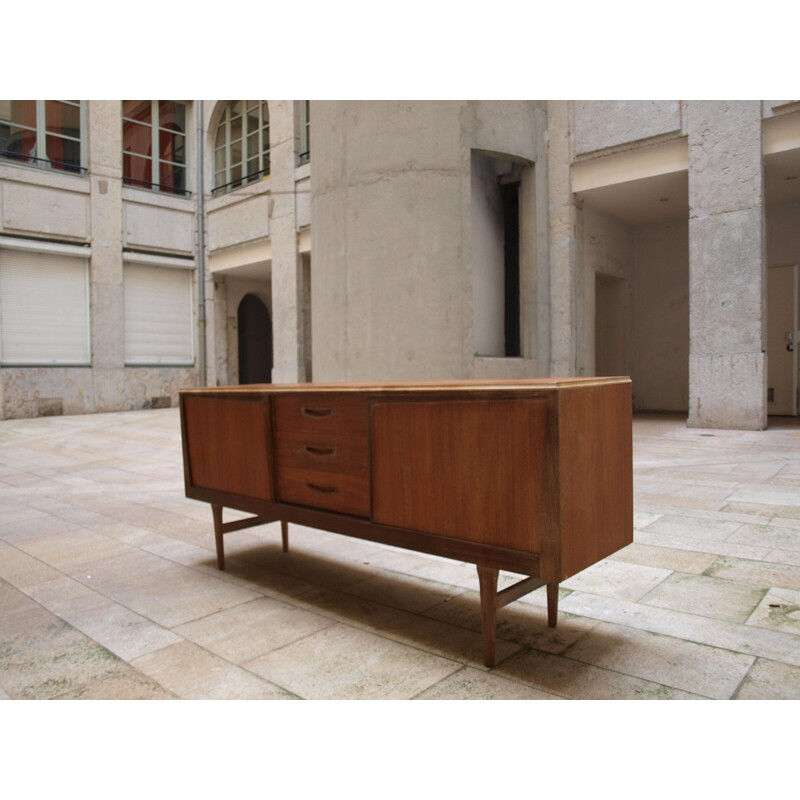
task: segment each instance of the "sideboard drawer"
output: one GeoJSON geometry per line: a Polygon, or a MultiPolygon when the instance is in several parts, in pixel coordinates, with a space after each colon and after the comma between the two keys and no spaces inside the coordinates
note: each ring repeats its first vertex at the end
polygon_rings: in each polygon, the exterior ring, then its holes
{"type": "Polygon", "coordinates": [[[366,438],[367,428],[367,405],[365,396],[348,396],[320,393],[322,394],[302,394],[276,395],[274,399],[275,425],[276,431],[292,432],[329,433],[344,435],[362,435],[366,438]]]}
{"type": "Polygon", "coordinates": [[[368,517],[370,513],[370,500],[369,481],[366,473],[340,473],[290,467],[282,467],[278,472],[277,480],[280,502],[295,504],[357,516],[368,517]]]}
{"type": "Polygon", "coordinates": [[[291,467],[334,472],[355,473],[366,472],[368,463],[367,452],[367,437],[362,435],[345,435],[329,433],[318,434],[307,432],[298,432],[278,431],[275,435],[276,461],[280,469],[291,467]]]}

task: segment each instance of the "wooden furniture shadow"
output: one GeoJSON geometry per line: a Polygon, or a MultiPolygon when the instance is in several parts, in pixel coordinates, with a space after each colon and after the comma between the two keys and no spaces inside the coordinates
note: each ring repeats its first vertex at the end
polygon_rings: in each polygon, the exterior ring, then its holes
{"type": "Polygon", "coordinates": [[[212,505],[218,566],[224,570],[224,536],[238,530],[280,520],[284,550],[288,549],[289,522],[476,564],[479,577],[485,664],[494,667],[497,609],[546,584],[549,625],[557,625],[558,583],[630,543],[633,531],[631,385],[629,378],[577,379],[416,383],[267,385],[183,390],[180,399],[186,496],[212,505]],[[526,576],[515,585],[497,591],[500,570],[526,576]],[[225,507],[252,513],[248,519],[223,522],[225,507]]]}

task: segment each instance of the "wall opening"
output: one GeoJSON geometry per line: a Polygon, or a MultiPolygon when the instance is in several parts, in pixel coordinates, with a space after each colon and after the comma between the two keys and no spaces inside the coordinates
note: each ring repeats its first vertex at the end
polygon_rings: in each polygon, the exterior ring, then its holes
{"type": "Polygon", "coordinates": [[[520,191],[521,181],[519,175],[513,172],[509,175],[499,177],[502,205],[504,236],[504,354],[507,357],[519,357],[521,352],[520,309],[520,191]]]}
{"type": "Polygon", "coordinates": [[[243,384],[270,383],[271,379],[273,363],[272,325],[268,309],[260,299],[252,293],[247,293],[239,304],[237,311],[238,345],[238,383],[243,384]]]}
{"type": "Polygon", "coordinates": [[[800,409],[800,311],[800,228],[796,222],[800,217],[800,149],[796,147],[764,155],[764,191],[766,210],[766,291],[767,413],[773,416],[798,416],[800,409]]]}
{"type": "Polygon", "coordinates": [[[595,375],[600,376],[622,376],[628,374],[627,337],[627,306],[625,281],[617,277],[596,273],[595,278],[595,375]]]}
{"type": "Polygon", "coordinates": [[[302,316],[303,338],[304,370],[304,380],[312,383],[312,352],[311,287],[311,253],[302,253],[301,258],[302,280],[302,316]]]}
{"type": "Polygon", "coordinates": [[[479,356],[518,357],[522,355],[521,297],[521,228],[520,213],[523,172],[523,165],[507,159],[473,151],[472,158],[471,196],[473,283],[473,329],[475,354],[479,356]]]}
{"type": "Polygon", "coordinates": [[[797,265],[769,266],[767,273],[767,322],[768,414],[778,416],[796,416],[798,412],[798,349],[800,345],[800,306],[798,295],[800,280],[800,272],[797,265]]]}

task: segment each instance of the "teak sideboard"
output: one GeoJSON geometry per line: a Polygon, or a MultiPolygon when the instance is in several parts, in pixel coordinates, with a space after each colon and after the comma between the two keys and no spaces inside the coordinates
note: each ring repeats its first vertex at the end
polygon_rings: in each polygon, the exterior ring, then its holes
{"type": "Polygon", "coordinates": [[[212,505],[218,566],[224,570],[223,535],[237,530],[280,520],[284,551],[288,549],[288,522],[477,564],[480,591],[485,664],[495,665],[496,610],[527,593],[546,584],[549,626],[556,625],[559,583],[633,541],[632,458],[632,391],[629,377],[421,383],[256,385],[182,390],[180,400],[186,496],[212,505]],[[499,569],[527,577],[498,592],[499,569]],[[251,513],[251,517],[223,523],[225,507],[251,513]]]}

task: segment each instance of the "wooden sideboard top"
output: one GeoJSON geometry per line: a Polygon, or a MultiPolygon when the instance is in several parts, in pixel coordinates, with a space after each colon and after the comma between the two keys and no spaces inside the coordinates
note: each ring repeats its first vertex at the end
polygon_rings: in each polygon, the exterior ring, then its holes
{"type": "Polygon", "coordinates": [[[628,376],[613,377],[512,379],[480,380],[412,381],[359,382],[284,384],[251,384],[216,387],[204,387],[181,389],[180,395],[203,394],[242,394],[309,392],[365,392],[377,394],[386,393],[425,392],[455,392],[496,391],[501,392],[533,390],[553,391],[594,386],[632,383],[628,376]]]}

